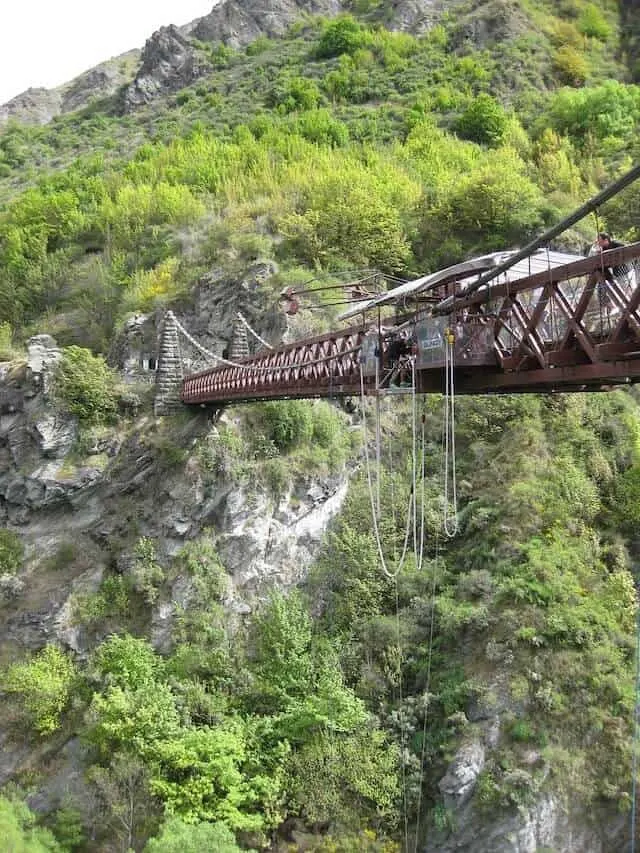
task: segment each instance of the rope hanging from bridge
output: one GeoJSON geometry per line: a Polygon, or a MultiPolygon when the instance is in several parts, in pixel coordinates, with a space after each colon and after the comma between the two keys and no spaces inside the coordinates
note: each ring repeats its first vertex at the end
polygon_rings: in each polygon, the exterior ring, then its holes
{"type": "Polygon", "coordinates": [[[636,849],[636,833],[637,797],[638,755],[638,751],[640,747],[640,607],[637,612],[636,623],[636,669],[632,748],[632,791],[631,814],[631,836],[630,853],[635,853],[636,849]]]}
{"type": "Polygon", "coordinates": [[[455,437],[455,394],[454,377],[455,355],[455,335],[452,329],[446,329],[444,334],[445,372],[444,419],[444,492],[443,529],[448,538],[452,538],[458,533],[457,490],[455,437]]]}
{"type": "MultiPolygon", "coordinates": [[[[413,526],[414,534],[414,553],[417,565],[422,565],[422,555],[418,553],[418,543],[416,513],[417,469],[416,385],[415,380],[415,366],[412,362],[412,418],[413,422],[412,445],[412,485],[407,510],[407,519],[402,553],[393,571],[389,567],[383,550],[380,528],[381,510],[380,506],[381,448],[379,411],[376,407],[376,459],[375,484],[368,445],[368,429],[366,411],[366,399],[363,367],[360,363],[360,393],[362,413],[362,425],[366,476],[371,509],[373,531],[381,567],[384,575],[391,580],[396,580],[405,563],[408,550],[409,535],[413,526]]],[[[424,521],[421,529],[420,548],[424,540],[424,521]]],[[[424,519],[424,484],[422,490],[422,516],[424,519]]]]}

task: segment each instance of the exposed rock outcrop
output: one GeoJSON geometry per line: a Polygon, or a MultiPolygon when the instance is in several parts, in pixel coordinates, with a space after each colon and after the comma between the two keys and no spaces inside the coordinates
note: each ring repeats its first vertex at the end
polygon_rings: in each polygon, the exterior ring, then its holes
{"type": "Polygon", "coordinates": [[[291,24],[304,14],[332,16],[339,14],[347,5],[339,0],[310,0],[310,2],[296,2],[296,0],[269,0],[263,3],[255,4],[242,0],[225,0],[200,20],[193,30],[193,35],[202,41],[223,42],[235,47],[245,46],[263,34],[272,37],[284,34],[291,24]]]}
{"type": "Polygon", "coordinates": [[[428,31],[437,21],[445,6],[442,0],[393,0],[391,5],[389,27],[393,30],[409,32],[413,34],[419,34],[428,31]]]}
{"type": "Polygon", "coordinates": [[[79,76],[62,88],[62,97],[61,112],[66,113],[85,107],[93,100],[111,97],[124,85],[130,82],[140,61],[140,50],[136,49],[106,62],[102,63],[79,76]]]}
{"type": "Polygon", "coordinates": [[[461,14],[457,21],[456,35],[453,46],[457,48],[467,44],[478,50],[482,50],[494,45],[519,37],[531,31],[532,23],[522,5],[512,0],[481,0],[471,11],[461,14]]]}
{"type": "Polygon", "coordinates": [[[112,97],[124,85],[132,81],[140,56],[140,50],[136,49],[104,62],[85,72],[64,85],[53,89],[39,88],[31,88],[19,94],[0,107],[0,126],[11,118],[26,124],[47,124],[56,116],[81,109],[89,105],[94,100],[112,97]]]}
{"type": "Polygon", "coordinates": [[[30,88],[16,96],[0,107],[0,125],[11,119],[14,119],[26,124],[36,124],[43,125],[48,123],[61,112],[62,96],[59,90],[49,90],[45,88],[30,88]]]}
{"type": "Polygon", "coordinates": [[[133,81],[124,94],[124,111],[130,111],[150,102],[160,95],[169,94],[187,86],[207,72],[211,68],[201,54],[175,25],[161,28],[148,39],[142,53],[142,63],[133,81]]]}
{"type": "MultiPolygon", "coordinates": [[[[201,278],[194,293],[195,307],[180,318],[201,344],[220,355],[223,347],[231,344],[233,326],[238,312],[242,313],[252,327],[271,344],[281,343],[287,328],[286,315],[274,301],[274,293],[268,281],[279,272],[274,261],[256,261],[240,277],[231,277],[220,270],[212,270],[201,278]]],[[[249,342],[253,352],[259,345],[252,338],[249,342]]]]}
{"type": "Polygon", "coordinates": [[[628,849],[625,842],[628,820],[625,814],[601,824],[583,814],[569,814],[552,794],[540,795],[533,806],[526,809],[515,809],[492,820],[474,810],[472,802],[455,813],[453,820],[456,829],[447,837],[435,832],[423,849],[423,853],[478,853],[482,851],[493,853],[536,853],[542,849],[559,853],[623,853],[628,849]]]}
{"type": "Polygon", "coordinates": [[[463,745],[458,751],[454,760],[450,765],[445,776],[439,781],[439,789],[443,795],[445,808],[458,809],[469,801],[472,795],[479,775],[483,768],[485,759],[485,750],[482,743],[474,740],[463,745]]]}

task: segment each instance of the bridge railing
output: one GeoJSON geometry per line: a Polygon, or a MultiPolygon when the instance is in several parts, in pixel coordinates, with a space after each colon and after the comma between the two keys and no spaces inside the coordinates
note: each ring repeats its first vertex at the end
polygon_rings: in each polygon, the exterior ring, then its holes
{"type": "Polygon", "coordinates": [[[360,348],[366,331],[361,327],[352,327],[345,330],[289,344],[263,354],[187,376],[183,382],[181,399],[188,404],[251,399],[263,399],[287,397],[337,396],[352,395],[358,392],[360,380],[360,348]]]}

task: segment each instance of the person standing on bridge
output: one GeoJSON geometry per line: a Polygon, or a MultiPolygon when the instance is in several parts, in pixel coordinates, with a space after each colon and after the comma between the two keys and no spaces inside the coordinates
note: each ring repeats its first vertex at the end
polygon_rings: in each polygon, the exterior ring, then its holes
{"type": "MultiPolygon", "coordinates": [[[[608,233],[600,232],[597,236],[596,245],[601,252],[616,248],[622,248],[625,244],[619,241],[612,239],[608,233]]],[[[628,274],[629,270],[626,264],[622,264],[611,268],[605,268],[605,276],[608,281],[613,281],[614,279],[628,274]]]]}
{"type": "MultiPolygon", "coordinates": [[[[611,267],[602,267],[603,280],[598,281],[597,290],[601,313],[605,310],[608,323],[611,318],[610,314],[612,306],[612,300],[610,288],[616,285],[623,287],[630,274],[630,270],[626,264],[621,264],[611,267]]],[[[599,232],[596,240],[589,254],[595,254],[625,246],[622,242],[615,240],[606,232],[599,232]]]]}

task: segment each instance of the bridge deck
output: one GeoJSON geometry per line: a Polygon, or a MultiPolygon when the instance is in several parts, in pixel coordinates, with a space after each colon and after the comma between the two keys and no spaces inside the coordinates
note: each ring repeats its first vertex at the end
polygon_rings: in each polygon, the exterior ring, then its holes
{"type": "MultiPolygon", "coordinates": [[[[455,338],[454,357],[457,393],[502,393],[532,391],[593,390],[640,380],[640,242],[514,281],[497,281],[466,297],[456,294],[456,313],[447,317],[432,317],[425,310],[414,315],[416,386],[420,394],[441,391],[444,386],[444,329],[451,329],[455,338]]],[[[376,393],[389,384],[388,345],[369,323],[297,342],[230,364],[186,376],[180,397],[185,404],[212,404],[269,399],[348,396],[360,394],[360,364],[365,374],[365,393],[376,393]],[[376,374],[384,379],[376,384],[376,374]]]]}

